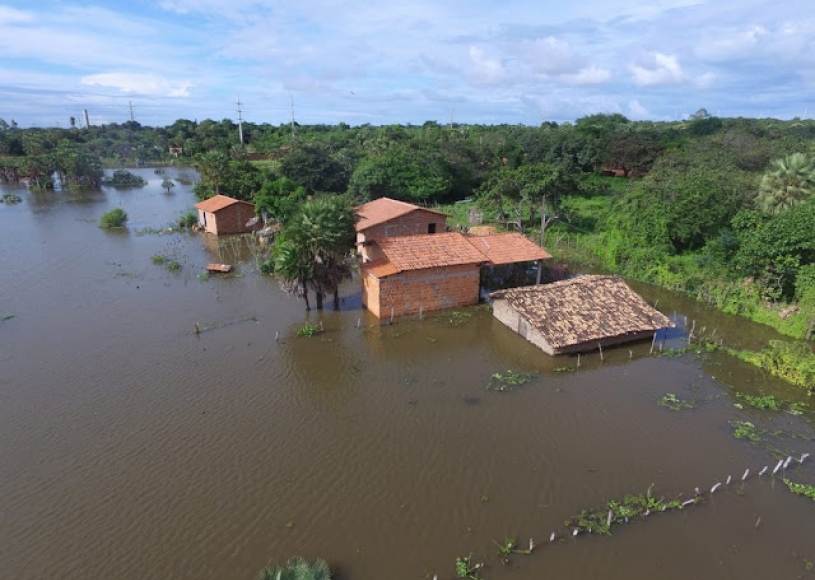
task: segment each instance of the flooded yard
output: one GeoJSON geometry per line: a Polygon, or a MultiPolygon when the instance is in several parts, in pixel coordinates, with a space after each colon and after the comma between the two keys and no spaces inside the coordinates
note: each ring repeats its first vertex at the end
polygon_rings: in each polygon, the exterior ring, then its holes
{"type": "MultiPolygon", "coordinates": [[[[813,578],[815,502],[792,494],[780,479],[757,473],[787,454],[815,453],[811,402],[793,388],[723,354],[667,356],[687,343],[684,328],[692,323],[737,346],[758,348],[775,335],[770,329],[714,311],[668,291],[631,285],[679,325],[652,354],[650,341],[582,356],[551,358],[495,320],[486,306],[407,319],[385,327],[361,308],[357,280],[345,286],[343,310],[305,313],[302,302],[281,292],[275,279],[259,274],[256,257],[243,245],[189,232],[160,233],[195,203],[189,186],[178,184],[169,195],[161,187],[163,176],[144,169],[145,189],[85,193],[16,191],[24,201],[0,207],[0,318],[0,362],[0,559],[4,578],[241,580],[254,578],[261,567],[297,556],[326,558],[342,580],[453,578],[456,558],[472,554],[483,580],[559,578],[579,579],[813,578]],[[656,495],[691,500],[699,487],[701,502],[614,528],[612,536],[577,535],[563,521],[587,509],[649,489],[656,495]],[[798,404],[804,414],[756,410],[741,404],[739,394],[770,394],[798,404]],[[102,213],[120,206],[131,216],[126,231],[104,231],[96,225],[102,213]],[[494,373],[529,375],[529,381],[505,391],[487,390],[494,373]],[[514,536],[523,549],[533,537],[536,551],[500,559],[497,545],[514,536]],[[734,437],[733,421],[749,422],[763,431],[758,443],[734,437]],[[237,276],[201,276],[207,262],[236,263],[237,276]],[[669,393],[692,407],[675,412],[657,403],[669,393]],[[325,331],[310,338],[295,334],[306,319],[325,331]],[[179,262],[181,270],[171,271],[151,259],[158,254],[179,262]]],[[[815,484],[815,460],[785,470],[794,481],[815,484]]]]}

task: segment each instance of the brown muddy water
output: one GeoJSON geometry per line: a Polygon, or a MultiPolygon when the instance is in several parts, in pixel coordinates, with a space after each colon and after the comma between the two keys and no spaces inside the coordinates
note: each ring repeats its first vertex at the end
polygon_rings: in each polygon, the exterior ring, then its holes
{"type": "MultiPolygon", "coordinates": [[[[483,306],[462,317],[430,315],[384,327],[361,309],[356,284],[346,287],[343,312],[304,313],[302,303],[282,293],[274,279],[259,274],[252,253],[195,233],[155,234],[195,203],[188,187],[180,185],[165,195],[153,170],[142,170],[150,185],[140,190],[87,193],[18,191],[24,202],[0,208],[0,316],[15,316],[0,323],[0,578],[245,580],[253,578],[262,566],[297,555],[327,558],[341,580],[453,578],[456,555],[484,562],[483,579],[591,579],[784,578],[815,577],[806,564],[815,560],[815,501],[791,494],[780,480],[754,475],[763,465],[776,463],[771,451],[734,437],[729,420],[798,432],[799,438],[772,438],[772,446],[784,452],[814,452],[811,417],[735,408],[736,392],[771,394],[807,403],[795,390],[725,356],[648,357],[650,342],[584,356],[576,372],[554,372],[576,366],[576,358],[550,358],[497,322],[483,306]],[[653,486],[656,494],[692,496],[695,486],[705,491],[731,474],[735,482],[698,505],[615,528],[613,537],[572,536],[563,521],[578,512],[653,486]],[[534,375],[533,381],[508,393],[485,390],[492,374],[509,369],[534,375]],[[502,564],[495,543],[512,536],[539,546],[531,556],[517,555],[502,564]],[[118,205],[131,215],[127,231],[103,231],[96,226],[100,214],[118,205]],[[206,262],[238,261],[238,277],[198,279],[206,262]],[[655,404],[666,392],[697,401],[694,409],[674,412],[655,404]],[[305,319],[323,325],[325,332],[309,339],[294,334],[305,319]],[[150,260],[157,253],[179,261],[183,269],[174,273],[150,260]],[[753,471],[744,486],[737,482],[747,467],[753,471]]],[[[637,285],[647,299],[683,324],[685,316],[737,346],[758,346],[774,335],[768,329],[712,311],[672,293],[637,285]]],[[[789,469],[794,480],[815,484],[814,462],[789,469]]],[[[669,336],[664,349],[682,346],[683,332],[669,336]]]]}

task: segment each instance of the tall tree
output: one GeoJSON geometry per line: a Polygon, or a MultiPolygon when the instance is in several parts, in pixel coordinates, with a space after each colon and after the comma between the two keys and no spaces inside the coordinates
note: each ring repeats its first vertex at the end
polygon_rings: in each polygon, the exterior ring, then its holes
{"type": "Polygon", "coordinates": [[[815,194],[815,158],[810,157],[803,153],[794,153],[783,158],[775,160],[771,163],[771,167],[761,180],[756,200],[758,207],[763,211],[770,214],[779,214],[803,202],[815,194]]]}
{"type": "Polygon", "coordinates": [[[280,276],[284,290],[303,296],[309,310],[308,289],[314,290],[317,308],[322,310],[324,297],[328,292],[333,294],[334,309],[339,309],[339,285],[351,275],[351,257],[350,252],[353,247],[355,232],[354,226],[356,218],[354,211],[347,199],[340,196],[326,196],[306,201],[284,226],[275,262],[275,271],[280,276]]]}

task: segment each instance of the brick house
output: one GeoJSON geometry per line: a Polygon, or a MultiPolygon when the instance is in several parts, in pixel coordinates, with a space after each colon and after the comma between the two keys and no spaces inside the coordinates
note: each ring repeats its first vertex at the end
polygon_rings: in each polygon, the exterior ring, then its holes
{"type": "Polygon", "coordinates": [[[547,252],[520,234],[498,234],[473,238],[456,232],[443,233],[383,238],[369,243],[366,247],[368,259],[361,266],[363,304],[378,317],[411,315],[417,313],[479,304],[482,267],[491,267],[522,262],[540,262],[551,257],[547,252]]]}
{"type": "Polygon", "coordinates": [[[480,267],[485,258],[462,234],[451,232],[379,239],[366,247],[371,258],[361,266],[363,304],[377,317],[400,316],[443,309],[473,305],[479,303],[480,267]]]}
{"type": "Polygon", "coordinates": [[[601,347],[650,338],[659,330],[676,326],[671,320],[650,306],[617,276],[586,275],[549,284],[522,287],[492,292],[494,317],[550,355],[591,351],[601,347]]]}
{"type": "Polygon", "coordinates": [[[257,222],[247,225],[255,216],[255,207],[252,203],[235,199],[222,195],[217,195],[194,205],[198,211],[198,222],[208,232],[217,235],[224,235],[246,233],[254,231],[263,225],[257,222]]]}
{"type": "Polygon", "coordinates": [[[425,208],[405,202],[384,197],[357,207],[356,212],[360,219],[356,224],[357,240],[357,249],[364,262],[371,260],[369,249],[374,242],[385,238],[433,234],[445,232],[447,225],[447,215],[441,212],[425,208]]]}

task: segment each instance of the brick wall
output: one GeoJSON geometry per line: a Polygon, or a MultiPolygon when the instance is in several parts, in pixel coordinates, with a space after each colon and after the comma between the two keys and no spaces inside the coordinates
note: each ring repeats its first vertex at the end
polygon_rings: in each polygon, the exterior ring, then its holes
{"type": "Polygon", "coordinates": [[[199,223],[205,226],[205,231],[218,235],[224,235],[246,233],[259,229],[262,224],[259,223],[251,227],[246,227],[246,223],[254,216],[254,208],[251,204],[241,203],[234,203],[213,213],[199,209],[199,223]]]}
{"type": "Polygon", "coordinates": [[[385,238],[418,235],[424,235],[430,233],[441,233],[446,231],[446,216],[422,209],[418,209],[384,223],[373,226],[357,233],[357,240],[358,250],[365,260],[374,259],[369,257],[367,247],[363,246],[363,242],[370,242],[385,238]],[[435,223],[435,232],[430,232],[430,227],[435,223]]]}
{"type": "Polygon", "coordinates": [[[439,268],[404,272],[377,280],[374,276],[366,275],[363,280],[363,301],[367,308],[378,318],[390,318],[392,308],[395,316],[413,315],[418,313],[479,304],[479,265],[462,265],[439,268]]]}

